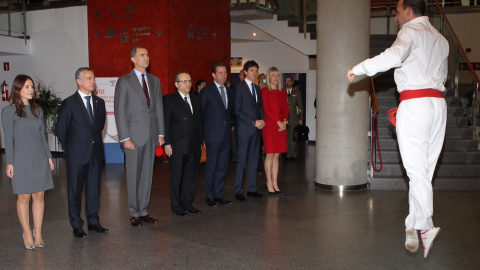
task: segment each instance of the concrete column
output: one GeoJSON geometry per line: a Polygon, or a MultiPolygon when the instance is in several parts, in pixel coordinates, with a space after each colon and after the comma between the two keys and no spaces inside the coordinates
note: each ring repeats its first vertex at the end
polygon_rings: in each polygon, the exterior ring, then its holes
{"type": "Polygon", "coordinates": [[[370,0],[319,0],[317,4],[317,110],[316,143],[316,187],[320,188],[337,190],[362,189],[367,187],[367,173],[368,165],[367,154],[369,119],[369,83],[368,78],[350,83],[347,79],[346,75],[348,67],[352,66],[369,57],[370,37],[370,0]]]}

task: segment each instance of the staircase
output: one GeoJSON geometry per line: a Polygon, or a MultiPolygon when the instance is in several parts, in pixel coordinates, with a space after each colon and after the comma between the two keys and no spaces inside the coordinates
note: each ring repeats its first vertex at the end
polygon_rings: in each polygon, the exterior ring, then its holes
{"type": "MultiPolygon", "coordinates": [[[[437,190],[480,190],[480,152],[478,148],[478,141],[472,139],[473,130],[469,125],[469,121],[462,101],[458,98],[453,97],[453,90],[449,90],[446,99],[448,106],[448,112],[445,142],[437,166],[433,181],[433,188],[437,190]]],[[[408,178],[402,164],[395,133],[395,127],[389,122],[387,114],[388,110],[399,105],[399,96],[393,78],[393,70],[374,76],[374,79],[379,107],[378,122],[381,153],[383,161],[383,170],[375,173],[371,183],[371,189],[384,190],[408,189],[408,178]]],[[[395,37],[371,35],[371,55],[375,55],[391,45],[395,37]]]]}

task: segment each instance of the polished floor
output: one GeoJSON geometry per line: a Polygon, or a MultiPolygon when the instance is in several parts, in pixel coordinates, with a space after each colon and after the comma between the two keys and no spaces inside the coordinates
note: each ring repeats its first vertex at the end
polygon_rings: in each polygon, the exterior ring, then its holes
{"type": "MultiPolygon", "coordinates": [[[[54,172],[55,188],[47,192],[43,233],[46,248],[26,252],[21,236],[22,232],[16,213],[16,196],[12,195],[10,181],[2,170],[0,181],[0,269],[480,269],[480,198],[480,191],[435,191],[434,199],[435,211],[434,221],[442,230],[428,258],[424,260],[421,249],[415,254],[408,253],[404,247],[404,219],[408,211],[407,191],[355,191],[342,193],[318,190],[314,187],[315,145],[300,145],[300,157],[296,163],[281,164],[279,183],[286,196],[269,196],[262,199],[250,199],[245,203],[235,201],[233,205],[206,207],[203,186],[203,177],[199,176],[199,186],[194,206],[202,210],[202,214],[191,214],[187,217],[172,216],[169,204],[169,168],[167,163],[160,159],[156,161],[149,213],[161,222],[156,225],[146,224],[142,227],[132,227],[129,223],[125,177],[123,164],[109,164],[105,166],[101,197],[101,224],[109,229],[110,233],[102,234],[87,231],[88,237],[83,239],[74,238],[68,221],[65,167],[63,160],[56,159],[57,167],[54,172]]],[[[225,198],[232,200],[234,167],[232,163],[225,190],[225,198]]],[[[262,188],[266,182],[264,174],[258,174],[258,183],[262,188]]],[[[5,161],[3,156],[0,165],[5,169],[5,161]]]]}

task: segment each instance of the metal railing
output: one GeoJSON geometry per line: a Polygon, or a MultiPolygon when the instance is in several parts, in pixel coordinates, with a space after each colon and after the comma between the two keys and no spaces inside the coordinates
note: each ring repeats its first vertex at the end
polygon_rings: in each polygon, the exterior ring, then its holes
{"type": "Polygon", "coordinates": [[[0,10],[0,35],[22,38],[25,40],[25,44],[27,43],[26,24],[26,4],[25,0],[12,0],[6,1],[2,0],[0,3],[0,7],[2,7],[0,10]]]}
{"type": "Polygon", "coordinates": [[[441,4],[439,0],[427,0],[428,6],[427,11],[432,24],[448,41],[450,45],[448,78],[451,81],[449,86],[455,90],[455,97],[463,99],[463,103],[467,100],[468,104],[464,104],[472,124],[473,132],[473,139],[477,140],[479,139],[479,135],[477,131],[477,119],[479,116],[478,95],[480,80],[466,54],[446,16],[441,4]],[[471,108],[470,112],[467,110],[471,108]]]}

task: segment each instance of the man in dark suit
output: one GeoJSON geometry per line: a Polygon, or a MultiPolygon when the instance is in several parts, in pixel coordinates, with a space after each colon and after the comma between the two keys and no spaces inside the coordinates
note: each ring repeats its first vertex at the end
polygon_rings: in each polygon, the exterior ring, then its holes
{"type": "Polygon", "coordinates": [[[93,71],[89,67],[78,68],[75,74],[78,89],[74,94],[63,101],[60,108],[55,129],[58,138],[63,147],[67,168],[67,178],[69,218],[75,237],[82,238],[87,236],[82,227],[84,223],[80,215],[81,209],[81,196],[85,184],[85,213],[89,231],[93,230],[100,233],[108,232],[108,230],[100,225],[98,214],[100,201],[100,185],[102,165],[104,158],[102,131],[104,128],[106,116],[105,104],[103,99],[91,94],[95,89],[95,79],[93,71]]]}
{"type": "Polygon", "coordinates": [[[203,130],[201,106],[199,97],[194,95],[189,95],[192,81],[188,72],[181,71],[175,75],[174,80],[178,91],[167,95],[164,98],[165,140],[165,153],[169,156],[170,172],[170,185],[171,207],[174,214],[178,216],[187,216],[187,212],[196,214],[202,212],[192,206],[197,187],[201,150],[201,146],[203,139],[203,130]]]}
{"type": "Polygon", "coordinates": [[[230,204],[233,202],[224,199],[223,194],[228,169],[231,138],[233,99],[234,101],[232,90],[224,85],[227,78],[227,69],[224,63],[218,62],[213,65],[212,70],[212,74],[214,81],[203,89],[200,94],[204,127],[204,139],[207,151],[207,159],[205,167],[205,171],[204,180],[206,196],[206,202],[208,206],[214,206],[218,204],[230,204]]]}
{"type": "Polygon", "coordinates": [[[164,145],[164,122],[161,83],[158,78],[146,72],[149,65],[149,54],[144,46],[134,46],[130,52],[131,60],[134,65],[133,71],[119,78],[115,87],[114,106],[115,119],[119,140],[123,144],[126,160],[128,203],[131,226],[142,226],[142,221],[148,223],[158,223],[158,220],[149,215],[147,208],[150,200],[155,150],[157,144],[164,145]]]}
{"type": "Polygon", "coordinates": [[[234,103],[235,127],[237,134],[238,149],[237,160],[235,186],[235,198],[239,201],[246,202],[243,185],[243,178],[246,168],[246,175],[248,187],[247,196],[257,198],[262,198],[263,194],[257,192],[256,178],[259,155],[259,149],[261,133],[261,129],[265,126],[261,94],[260,89],[254,82],[257,76],[259,66],[255,61],[251,60],[245,63],[243,68],[245,72],[246,77],[243,81],[236,85],[234,103]]]}

